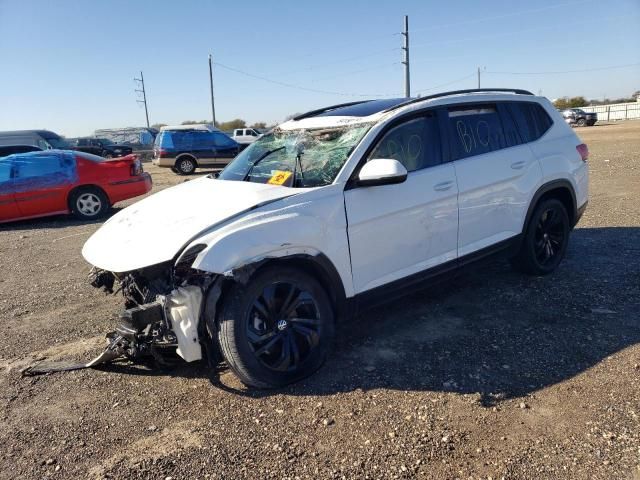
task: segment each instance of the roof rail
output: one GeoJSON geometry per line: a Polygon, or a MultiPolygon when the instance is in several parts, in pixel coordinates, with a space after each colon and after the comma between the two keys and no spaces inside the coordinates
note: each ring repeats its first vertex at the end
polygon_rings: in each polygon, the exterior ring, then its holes
{"type": "Polygon", "coordinates": [[[292,118],[292,120],[297,121],[306,118],[318,115],[322,113],[340,108],[347,107],[363,103],[369,102],[371,100],[360,100],[362,101],[357,101],[340,104],[326,107],[319,109],[314,110],[304,113],[292,118]]]}
{"type": "Polygon", "coordinates": [[[415,103],[427,100],[448,96],[462,94],[484,92],[508,92],[523,95],[532,95],[534,94],[526,90],[519,89],[497,88],[479,88],[475,89],[469,89],[450,91],[412,99],[384,110],[384,113],[415,103]]]}

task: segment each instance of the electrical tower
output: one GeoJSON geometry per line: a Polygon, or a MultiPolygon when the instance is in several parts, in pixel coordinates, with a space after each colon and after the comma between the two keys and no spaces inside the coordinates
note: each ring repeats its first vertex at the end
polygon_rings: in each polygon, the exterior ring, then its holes
{"type": "Polygon", "coordinates": [[[135,89],[136,92],[142,94],[142,100],[135,100],[139,103],[143,103],[144,105],[146,118],[147,128],[151,127],[150,126],[149,120],[147,103],[145,86],[144,81],[143,73],[141,70],[140,74],[140,78],[135,78],[133,79],[141,84],[141,89],[135,89]]]}

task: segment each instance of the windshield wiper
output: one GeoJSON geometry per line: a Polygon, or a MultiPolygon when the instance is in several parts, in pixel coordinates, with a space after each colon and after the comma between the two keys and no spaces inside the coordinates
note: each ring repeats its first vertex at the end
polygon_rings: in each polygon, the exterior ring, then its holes
{"type": "Polygon", "coordinates": [[[296,156],[293,174],[292,186],[296,187],[296,173],[298,169],[298,165],[299,167],[300,173],[302,180],[303,183],[304,181],[304,176],[302,164],[301,159],[303,152],[299,152],[296,156]]]}
{"type": "Polygon", "coordinates": [[[247,181],[250,177],[254,167],[263,160],[272,154],[285,148],[285,146],[281,146],[281,147],[267,151],[256,160],[252,163],[249,169],[243,179],[243,181],[247,181]]]}

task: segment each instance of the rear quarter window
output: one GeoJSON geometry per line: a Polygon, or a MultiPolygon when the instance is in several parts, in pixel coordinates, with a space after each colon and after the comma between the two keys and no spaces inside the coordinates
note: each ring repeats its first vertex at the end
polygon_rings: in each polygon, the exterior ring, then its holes
{"type": "Polygon", "coordinates": [[[542,106],[537,103],[529,102],[509,102],[507,106],[515,121],[521,138],[525,142],[531,142],[540,138],[551,128],[553,121],[542,106]]]}

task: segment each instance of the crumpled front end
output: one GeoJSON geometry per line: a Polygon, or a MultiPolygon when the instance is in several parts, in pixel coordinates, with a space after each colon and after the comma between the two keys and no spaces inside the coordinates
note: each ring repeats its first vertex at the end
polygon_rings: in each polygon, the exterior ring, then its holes
{"type": "Polygon", "coordinates": [[[124,309],[120,316],[120,323],[114,331],[107,335],[110,343],[108,348],[134,361],[151,358],[161,365],[169,364],[176,354],[189,363],[203,358],[203,334],[200,325],[204,295],[216,279],[216,275],[191,269],[186,264],[191,262],[197,253],[184,257],[175,266],[171,261],[125,273],[114,273],[96,268],[92,269],[89,276],[91,285],[113,294],[121,293],[124,298],[124,309]]]}

